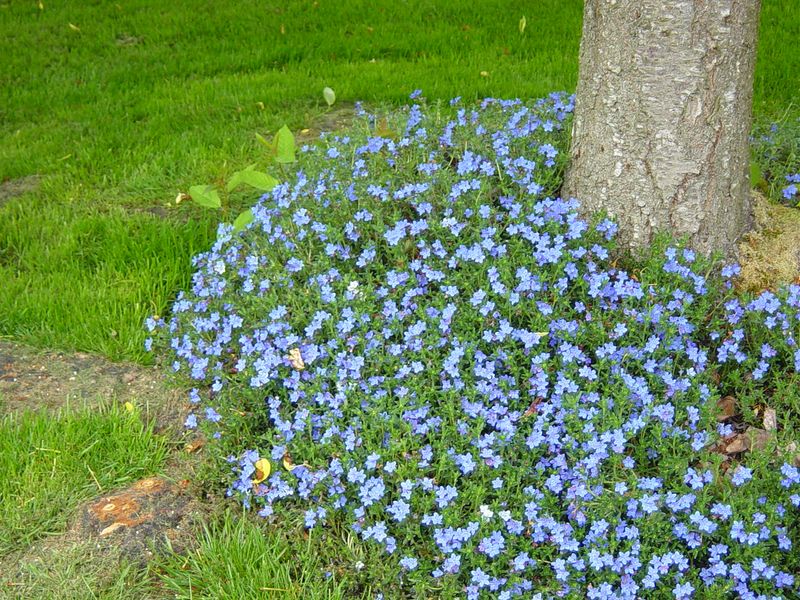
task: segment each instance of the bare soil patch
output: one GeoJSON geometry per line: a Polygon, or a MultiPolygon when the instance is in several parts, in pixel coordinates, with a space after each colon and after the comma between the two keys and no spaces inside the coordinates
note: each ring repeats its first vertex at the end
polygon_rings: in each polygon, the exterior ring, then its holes
{"type": "Polygon", "coordinates": [[[297,145],[309,144],[319,140],[319,137],[322,132],[333,132],[342,131],[352,126],[355,115],[355,111],[354,106],[345,104],[337,106],[317,117],[310,126],[301,130],[296,136],[297,145]]]}
{"type": "Polygon", "coordinates": [[[36,175],[29,176],[0,182],[0,209],[7,202],[12,199],[26,193],[35,191],[39,186],[42,177],[36,175]]]}
{"type": "Polygon", "coordinates": [[[179,430],[185,411],[185,395],[182,390],[169,387],[160,368],[143,366],[130,363],[115,363],[94,354],[44,351],[15,343],[0,340],[0,414],[30,410],[56,410],[65,406],[100,406],[109,402],[123,403],[130,402],[148,419],[155,422],[157,431],[163,432],[168,429],[179,430]]]}

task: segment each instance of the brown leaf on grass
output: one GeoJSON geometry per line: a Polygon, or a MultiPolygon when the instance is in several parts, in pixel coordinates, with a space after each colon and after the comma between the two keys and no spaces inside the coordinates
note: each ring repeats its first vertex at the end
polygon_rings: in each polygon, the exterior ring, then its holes
{"type": "Polygon", "coordinates": [[[775,409],[769,408],[765,408],[763,415],[763,426],[766,431],[777,431],[777,415],[775,409]]]}
{"type": "Polygon", "coordinates": [[[200,450],[205,444],[205,438],[199,437],[186,444],[185,449],[186,453],[194,453],[200,450]]]}
{"type": "Polygon", "coordinates": [[[542,398],[537,398],[533,400],[533,401],[523,414],[521,418],[526,418],[536,413],[539,405],[543,400],[542,398]]]}
{"type": "Polygon", "coordinates": [[[717,401],[717,406],[720,411],[717,417],[718,422],[724,421],[732,417],[736,414],[736,399],[732,396],[728,395],[717,401]]]}

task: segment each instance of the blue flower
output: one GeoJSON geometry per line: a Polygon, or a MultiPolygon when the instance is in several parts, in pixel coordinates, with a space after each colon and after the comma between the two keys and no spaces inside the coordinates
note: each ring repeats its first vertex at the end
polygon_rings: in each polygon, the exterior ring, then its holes
{"type": "Polygon", "coordinates": [[[737,467],[733,474],[732,479],[733,484],[738,487],[742,485],[751,479],[753,474],[752,469],[739,465],[741,466],[737,467]]]}

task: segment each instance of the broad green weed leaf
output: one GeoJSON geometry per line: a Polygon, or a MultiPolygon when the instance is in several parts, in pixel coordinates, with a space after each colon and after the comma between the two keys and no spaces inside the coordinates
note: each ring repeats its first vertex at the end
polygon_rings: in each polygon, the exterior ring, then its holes
{"type": "Polygon", "coordinates": [[[254,220],[254,215],[251,208],[241,212],[233,222],[233,227],[235,232],[243,231],[246,226],[254,220]]]}
{"type": "Polygon", "coordinates": [[[335,103],[336,97],[334,90],[329,87],[325,87],[323,90],[323,96],[328,106],[332,106],[335,103]]]}
{"type": "Polygon", "coordinates": [[[216,189],[211,185],[199,185],[189,188],[189,194],[194,202],[202,206],[209,208],[221,208],[221,202],[220,197],[216,189]]]}
{"type": "Polygon", "coordinates": [[[227,187],[228,193],[243,183],[261,191],[268,191],[272,189],[278,184],[278,180],[266,173],[254,170],[254,168],[249,167],[241,171],[235,172],[228,183],[227,187]]]}
{"type": "Polygon", "coordinates": [[[273,151],[276,162],[285,164],[295,162],[295,142],[293,134],[285,124],[279,129],[274,138],[273,143],[273,151]]]}

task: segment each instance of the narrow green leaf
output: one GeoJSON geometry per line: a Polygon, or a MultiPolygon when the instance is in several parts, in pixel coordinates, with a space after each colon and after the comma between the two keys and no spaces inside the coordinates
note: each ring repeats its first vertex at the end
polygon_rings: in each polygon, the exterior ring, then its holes
{"type": "Polygon", "coordinates": [[[238,215],[233,224],[234,231],[236,232],[244,230],[246,226],[254,220],[254,215],[251,209],[247,209],[238,215]]]}
{"type": "Polygon", "coordinates": [[[761,172],[759,165],[755,162],[751,161],[750,166],[750,175],[751,185],[757,185],[762,177],[761,172]]]}
{"type": "Polygon", "coordinates": [[[520,34],[523,34],[526,28],[527,22],[526,17],[522,16],[519,22],[519,28],[520,34]]]}
{"type": "Polygon", "coordinates": [[[271,150],[273,146],[271,142],[270,142],[261,135],[259,133],[255,133],[255,136],[257,140],[258,141],[266,147],[270,149],[271,150]]]}
{"type": "Polygon", "coordinates": [[[273,147],[274,157],[277,162],[282,164],[295,162],[295,142],[293,134],[285,124],[276,134],[273,141],[273,147]]]}
{"type": "Polygon", "coordinates": [[[216,189],[211,185],[197,185],[189,188],[189,193],[193,201],[199,205],[209,208],[221,208],[221,202],[220,197],[216,189]]]}
{"type": "Polygon", "coordinates": [[[325,87],[323,90],[323,96],[328,106],[332,106],[335,103],[336,97],[334,90],[329,87],[325,87]]]}

